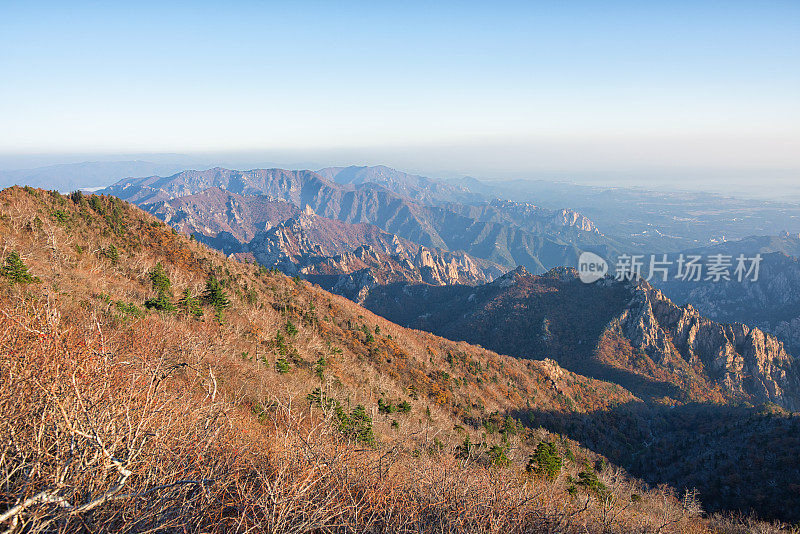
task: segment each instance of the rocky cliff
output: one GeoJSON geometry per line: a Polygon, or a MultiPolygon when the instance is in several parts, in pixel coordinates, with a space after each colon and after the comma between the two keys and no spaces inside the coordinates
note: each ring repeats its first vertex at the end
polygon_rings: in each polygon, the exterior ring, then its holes
{"type": "Polygon", "coordinates": [[[740,282],[735,276],[728,280],[712,281],[702,280],[694,282],[671,279],[666,282],[658,282],[658,286],[678,304],[690,303],[703,315],[720,322],[744,322],[775,335],[784,342],[790,352],[800,353],[800,260],[792,254],[800,253],[800,240],[795,236],[786,235],[778,237],[756,237],[738,242],[686,252],[707,258],[715,254],[724,254],[730,256],[735,265],[736,258],[740,253],[749,258],[761,253],[762,260],[759,265],[758,278],[746,277],[740,282]]]}
{"type": "Polygon", "coordinates": [[[353,225],[318,216],[308,208],[300,215],[283,222],[264,232],[260,232],[248,243],[242,247],[242,252],[249,253],[261,264],[268,267],[276,267],[288,273],[301,275],[333,291],[360,302],[375,285],[399,282],[440,285],[451,284],[479,285],[490,281],[504,272],[500,267],[484,260],[476,259],[463,252],[451,252],[419,245],[366,224],[353,225]]]}
{"type": "Polygon", "coordinates": [[[791,410],[800,410],[800,370],[779,340],[757,328],[738,323],[724,324],[705,318],[691,305],[677,306],[659,291],[643,281],[631,283],[632,300],[620,316],[619,321],[622,330],[635,349],[643,351],[661,365],[669,366],[676,372],[698,371],[731,396],[745,398],[755,402],[773,402],[791,410]]]}

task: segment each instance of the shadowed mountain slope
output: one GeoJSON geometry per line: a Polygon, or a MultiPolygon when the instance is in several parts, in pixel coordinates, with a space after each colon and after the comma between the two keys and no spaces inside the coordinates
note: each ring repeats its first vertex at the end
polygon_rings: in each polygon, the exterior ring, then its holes
{"type": "Polygon", "coordinates": [[[364,305],[398,323],[525,358],[553,358],[567,369],[622,385],[646,402],[566,416],[535,408],[516,413],[529,426],[541,426],[566,435],[603,454],[651,483],[665,481],[678,487],[696,487],[710,510],[726,509],[734,502],[739,509],[753,508],[765,514],[795,521],[799,519],[797,477],[800,473],[796,454],[800,416],[797,412],[800,387],[797,364],[775,337],[739,323],[721,324],[704,318],[691,306],[678,307],[644,281],[622,283],[610,279],[583,285],[572,270],[558,268],[542,276],[532,276],[520,268],[486,285],[436,287],[398,284],[374,288],[364,305]]]}
{"type": "Polygon", "coordinates": [[[458,286],[442,288],[397,285],[374,289],[365,302],[366,307],[398,323],[430,331],[452,339],[461,339],[524,358],[552,357],[571,370],[620,383],[641,397],[674,401],[703,400],[744,400],[755,403],[774,402],[790,410],[800,410],[800,370],[778,340],[758,329],[739,324],[720,324],[702,317],[692,306],[678,307],[646,282],[618,282],[609,278],[590,284],[580,283],[574,270],[556,269],[542,276],[532,276],[520,267],[489,284],[475,288],[458,286]]]}

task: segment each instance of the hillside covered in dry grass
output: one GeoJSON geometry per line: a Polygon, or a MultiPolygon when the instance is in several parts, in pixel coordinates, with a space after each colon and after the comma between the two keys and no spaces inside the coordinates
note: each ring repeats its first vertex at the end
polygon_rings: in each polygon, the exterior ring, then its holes
{"type": "Polygon", "coordinates": [[[153,217],[115,198],[11,187],[0,194],[0,496],[0,527],[10,532],[648,532],[766,532],[780,528],[738,518],[704,517],[694,494],[646,486],[568,438],[526,425],[510,415],[531,409],[576,416],[640,402],[623,387],[569,373],[550,361],[524,361],[401,327],[304,281],[231,260],[175,232],[153,217]]]}

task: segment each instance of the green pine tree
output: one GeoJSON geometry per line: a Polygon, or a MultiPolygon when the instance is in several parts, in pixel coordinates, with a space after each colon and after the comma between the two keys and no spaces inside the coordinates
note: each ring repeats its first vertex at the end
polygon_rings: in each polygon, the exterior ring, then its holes
{"type": "Polygon", "coordinates": [[[185,313],[199,317],[203,316],[203,311],[200,305],[200,301],[198,297],[194,296],[189,288],[186,288],[183,292],[178,304],[178,305],[185,313]]]}
{"type": "Polygon", "coordinates": [[[320,380],[324,379],[324,372],[327,367],[328,363],[324,356],[320,356],[316,363],[314,369],[315,373],[320,380]]]}
{"type": "Polygon", "coordinates": [[[597,474],[591,466],[586,465],[584,470],[578,473],[578,478],[577,485],[582,486],[598,495],[598,496],[603,497],[607,496],[609,492],[607,486],[600,481],[597,474]]]}
{"type": "Polygon", "coordinates": [[[276,360],[276,369],[279,373],[284,374],[288,373],[291,369],[288,361],[284,358],[280,358],[276,360]]]}
{"type": "Polygon", "coordinates": [[[563,466],[563,461],[555,444],[545,441],[541,441],[537,446],[530,458],[527,467],[527,471],[545,476],[547,478],[553,480],[558,476],[563,466]]]}
{"type": "Polygon", "coordinates": [[[224,310],[230,306],[230,301],[228,296],[222,285],[217,278],[212,275],[207,282],[203,296],[203,301],[214,308],[215,316],[219,322],[222,322],[222,314],[224,310]]]}
{"type": "Polygon", "coordinates": [[[372,421],[363,405],[357,405],[348,416],[341,409],[337,410],[337,416],[339,420],[339,428],[342,433],[351,438],[353,438],[366,445],[375,445],[375,438],[372,427],[372,421]]]}
{"type": "Polygon", "coordinates": [[[161,262],[158,262],[155,268],[150,271],[149,276],[154,290],[159,293],[166,293],[171,291],[171,282],[161,262]]]}
{"type": "Polygon", "coordinates": [[[176,308],[172,302],[171,282],[161,262],[160,262],[150,271],[149,275],[153,288],[157,293],[156,297],[146,300],[145,305],[148,309],[153,308],[160,311],[171,311],[176,308]]]}
{"type": "Polygon", "coordinates": [[[0,275],[8,279],[11,284],[26,284],[40,281],[39,278],[34,276],[29,273],[28,268],[24,263],[17,251],[12,251],[6,259],[5,265],[0,270],[0,275]]]}

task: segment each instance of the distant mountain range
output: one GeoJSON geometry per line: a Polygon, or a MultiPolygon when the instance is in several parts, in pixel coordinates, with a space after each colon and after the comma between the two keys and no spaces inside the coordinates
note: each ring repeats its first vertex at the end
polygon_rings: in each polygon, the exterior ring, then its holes
{"type": "MultiPolygon", "coordinates": [[[[800,233],[800,207],[797,203],[768,201],[729,197],[714,193],[671,191],[653,191],[632,187],[602,187],[574,184],[567,181],[526,179],[478,179],[465,177],[442,180],[408,173],[380,165],[372,166],[328,167],[316,172],[328,181],[342,185],[376,185],[418,203],[434,206],[451,202],[474,204],[491,201],[496,198],[525,203],[530,202],[544,209],[554,211],[565,209],[589,217],[609,240],[626,248],[652,252],[676,252],[684,249],[744,238],[750,235],[775,235],[785,231],[800,233]]],[[[195,157],[178,155],[139,154],[118,160],[90,161],[19,170],[0,170],[0,186],[29,185],[66,192],[84,188],[97,189],[129,177],[168,176],[185,169],[204,165],[195,157]]]]}
{"type": "Polygon", "coordinates": [[[102,191],[137,204],[146,210],[180,224],[185,231],[198,232],[207,237],[215,237],[219,233],[239,225],[238,216],[246,226],[248,219],[231,211],[226,223],[219,212],[211,212],[199,201],[184,202],[179,198],[199,194],[214,188],[239,196],[229,199],[241,206],[252,203],[260,207],[241,208],[246,212],[262,209],[266,200],[289,202],[299,209],[311,208],[317,216],[352,224],[369,223],[384,231],[422,246],[454,252],[459,251],[510,269],[520,264],[537,273],[559,265],[575,265],[582,250],[589,249],[608,256],[614,253],[616,244],[603,236],[593,223],[578,213],[567,210],[546,210],[527,204],[518,205],[511,202],[485,202],[475,205],[457,203],[452,200],[467,194],[464,189],[401,173],[394,178],[382,169],[368,172],[363,168],[327,169],[322,172],[346,183],[334,182],[315,172],[268,169],[243,172],[217,168],[204,171],[187,171],[168,177],[153,177],[124,180],[102,191]]]}
{"type": "Polygon", "coordinates": [[[546,209],[569,208],[590,218],[608,237],[625,244],[627,250],[641,249],[647,253],[672,252],[742,239],[754,235],[777,235],[787,231],[791,233],[800,233],[800,205],[796,201],[776,202],[697,191],[665,190],[653,190],[640,187],[607,187],[580,185],[574,183],[531,179],[482,181],[468,178],[448,181],[493,198],[501,198],[521,202],[532,202],[546,209]]]}
{"type": "Polygon", "coordinates": [[[340,184],[378,184],[399,195],[424,204],[431,204],[453,202],[480,202],[485,200],[485,195],[474,192],[468,187],[407,173],[381,165],[376,166],[364,166],[330,167],[318,170],[317,173],[328,180],[340,184]]]}

